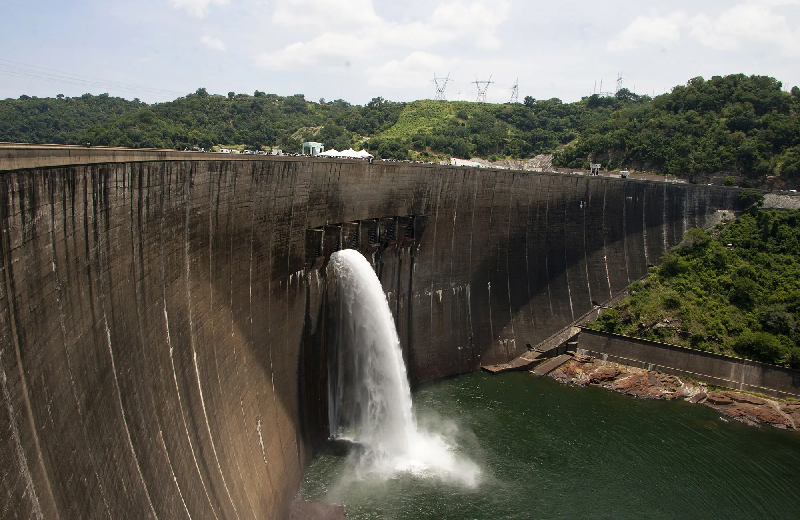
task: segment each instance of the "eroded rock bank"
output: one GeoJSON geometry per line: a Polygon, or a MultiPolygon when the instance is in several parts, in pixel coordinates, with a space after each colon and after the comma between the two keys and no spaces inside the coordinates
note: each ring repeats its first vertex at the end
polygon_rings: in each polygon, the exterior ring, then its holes
{"type": "Polygon", "coordinates": [[[766,398],[747,393],[730,390],[710,390],[707,384],[689,379],[597,359],[588,356],[576,355],[572,359],[549,373],[550,377],[562,383],[599,386],[615,391],[641,398],[670,400],[681,399],[693,403],[704,404],[744,424],[753,425],[769,424],[778,428],[796,430],[800,429],[800,402],[766,398]]]}

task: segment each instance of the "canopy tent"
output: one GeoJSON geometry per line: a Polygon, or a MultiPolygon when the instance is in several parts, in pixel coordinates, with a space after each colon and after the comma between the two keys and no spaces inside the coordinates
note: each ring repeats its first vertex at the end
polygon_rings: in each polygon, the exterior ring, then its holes
{"type": "Polygon", "coordinates": [[[341,158],[362,159],[366,159],[375,157],[364,150],[356,151],[352,149],[348,149],[343,151],[338,151],[334,149],[330,149],[316,155],[319,157],[332,157],[341,158]]]}

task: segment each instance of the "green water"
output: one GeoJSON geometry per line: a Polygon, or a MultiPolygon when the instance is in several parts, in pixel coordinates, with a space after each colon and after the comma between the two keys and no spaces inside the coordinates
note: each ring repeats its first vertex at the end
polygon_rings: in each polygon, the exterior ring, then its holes
{"type": "Polygon", "coordinates": [[[724,418],[706,406],[677,402],[640,400],[596,387],[571,387],[525,373],[494,375],[474,373],[434,383],[414,393],[414,405],[419,421],[440,429],[450,429],[460,455],[477,462],[483,471],[479,485],[473,489],[429,478],[401,475],[387,481],[352,479],[348,459],[339,447],[329,443],[310,466],[299,495],[303,500],[344,504],[348,519],[391,519],[664,518],[800,518],[800,434],[768,427],[754,428],[724,418]]]}

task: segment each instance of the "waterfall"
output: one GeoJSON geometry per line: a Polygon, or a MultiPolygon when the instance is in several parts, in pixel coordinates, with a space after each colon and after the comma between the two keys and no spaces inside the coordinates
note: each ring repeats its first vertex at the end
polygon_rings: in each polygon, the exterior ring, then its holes
{"type": "Polygon", "coordinates": [[[401,472],[423,475],[431,475],[475,486],[481,471],[473,462],[459,457],[443,435],[419,429],[413,412],[410,388],[398,336],[388,303],[379,280],[366,258],[356,250],[342,250],[333,254],[328,265],[329,299],[332,319],[329,345],[329,421],[332,438],[349,441],[357,446],[357,468],[362,477],[366,475],[390,478],[401,472]]]}

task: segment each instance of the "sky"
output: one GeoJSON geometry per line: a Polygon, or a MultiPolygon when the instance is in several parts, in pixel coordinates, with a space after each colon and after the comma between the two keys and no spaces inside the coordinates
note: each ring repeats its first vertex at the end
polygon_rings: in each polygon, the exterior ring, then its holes
{"type": "Polygon", "coordinates": [[[29,95],[42,97],[104,93],[152,103],[171,100],[202,87],[215,94],[264,92],[282,95],[304,94],[309,101],[342,99],[360,105],[378,96],[399,102],[435,97],[434,76],[451,78],[445,92],[447,99],[476,100],[476,80],[491,80],[487,93],[488,102],[509,102],[514,84],[519,84],[519,98],[576,100],[599,90],[614,91],[620,74],[623,86],[640,94],[658,95],[692,78],[740,73],[772,76],[783,82],[784,90],[800,84],[800,0],[673,0],[669,2],[563,0],[556,2],[505,0],[76,0],[3,0],[3,14],[0,18],[0,99],[29,95]]]}

